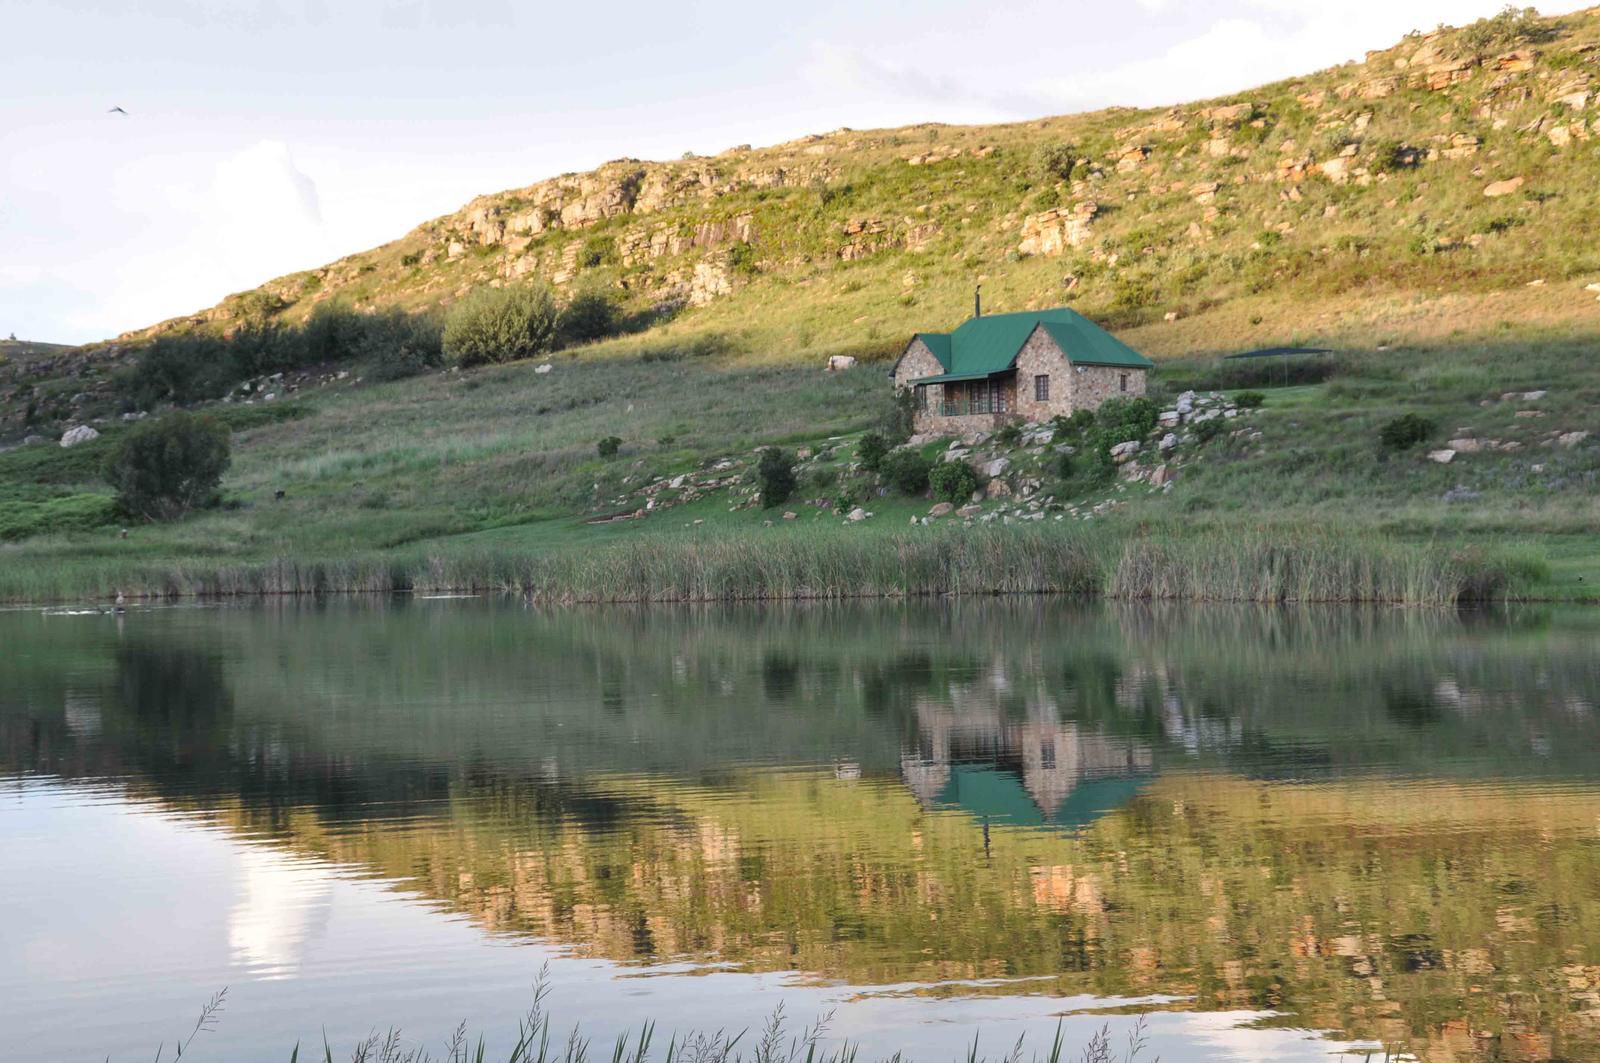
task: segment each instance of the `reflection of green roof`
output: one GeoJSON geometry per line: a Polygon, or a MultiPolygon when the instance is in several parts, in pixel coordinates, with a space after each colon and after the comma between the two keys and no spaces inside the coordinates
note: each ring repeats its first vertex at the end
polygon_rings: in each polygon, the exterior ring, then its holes
{"type": "Polygon", "coordinates": [[[1072,829],[1086,827],[1107,812],[1127,804],[1149,780],[1146,776],[1094,778],[1083,781],[1073,789],[1047,819],[1015,773],[991,767],[957,766],[936,798],[936,804],[957,807],[978,819],[1006,825],[1028,827],[1052,826],[1072,829]]]}
{"type": "Polygon", "coordinates": [[[945,371],[942,375],[917,380],[918,384],[982,378],[1011,369],[1021,348],[1036,328],[1042,326],[1073,364],[1150,368],[1154,363],[1106,331],[1070,308],[989,315],[969,319],[950,334],[920,333],[916,335],[929,347],[945,371]]]}

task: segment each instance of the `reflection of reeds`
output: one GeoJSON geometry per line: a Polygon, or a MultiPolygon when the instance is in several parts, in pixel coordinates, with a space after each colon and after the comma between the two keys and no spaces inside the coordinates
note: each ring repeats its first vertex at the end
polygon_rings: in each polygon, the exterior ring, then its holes
{"type": "Polygon", "coordinates": [[[289,559],[245,563],[131,564],[37,570],[11,575],[0,586],[0,599],[46,599],[105,593],[113,587],[152,597],[475,591],[511,592],[539,602],[707,602],[1039,594],[1143,600],[1440,604],[1501,599],[1514,592],[1519,566],[1480,552],[1407,544],[1374,536],[1346,537],[1317,531],[1172,534],[1129,539],[1119,531],[1058,526],[1037,528],[955,527],[896,533],[862,529],[859,534],[808,528],[661,537],[622,543],[536,552],[508,549],[374,555],[335,560],[289,559]]]}
{"type": "MultiPolygon", "coordinates": [[[[790,1035],[781,1001],[765,1021],[748,1057],[737,1049],[747,1033],[693,1031],[671,1037],[659,1063],[805,1063],[856,1063],[860,1047],[845,1041],[831,1048],[824,1044],[832,1013],[790,1035]]],[[[548,966],[535,981],[532,1003],[518,1023],[516,1038],[503,1058],[504,1063],[591,1063],[591,1042],[576,1025],[565,1038],[552,1042],[552,1018],[546,1003],[551,988],[548,966]]],[[[405,1048],[398,1028],[371,1035],[351,1048],[350,1063],[487,1063],[491,1059],[485,1036],[470,1037],[464,1022],[453,1031],[438,1058],[422,1047],[405,1048]]],[[[1095,1032],[1078,1058],[1083,1063],[1135,1063],[1147,1044],[1145,1018],[1140,1015],[1127,1035],[1126,1046],[1120,1055],[1113,1047],[1109,1024],[1095,1032]]],[[[649,1022],[616,1036],[609,1063],[654,1063],[655,1023],[649,1022]]],[[[181,1058],[200,1030],[211,1030],[225,994],[225,989],[209,1001],[193,1031],[179,1043],[177,1058],[181,1058]]],[[[1059,1020],[1047,1054],[1030,1054],[1030,1063],[1063,1063],[1065,1046],[1059,1020]]],[[[1011,1048],[994,1063],[1023,1063],[1026,1037],[1020,1035],[1011,1048]]],[[[977,1034],[963,1056],[964,1063],[987,1063],[977,1034]]],[[[324,1037],[321,1063],[335,1063],[334,1050],[324,1037]]],[[[299,1063],[300,1045],[292,1049],[289,1063],[299,1063]]],[[[905,1063],[903,1055],[897,1052],[884,1063],[905,1063]]]]}

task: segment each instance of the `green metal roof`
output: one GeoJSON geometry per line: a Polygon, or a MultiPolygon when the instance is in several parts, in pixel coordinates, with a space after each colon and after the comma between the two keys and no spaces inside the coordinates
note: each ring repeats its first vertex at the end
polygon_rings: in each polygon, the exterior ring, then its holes
{"type": "Polygon", "coordinates": [[[941,384],[945,383],[987,379],[996,374],[989,372],[978,371],[980,372],[954,373],[947,373],[931,377],[918,378],[912,382],[918,385],[941,384]]]}
{"type": "Polygon", "coordinates": [[[1057,309],[988,315],[969,319],[950,334],[920,333],[916,335],[931,349],[946,373],[915,381],[920,384],[976,379],[1009,370],[1024,343],[1037,327],[1043,326],[1073,364],[1150,368],[1154,363],[1072,309],[1057,309]]]}

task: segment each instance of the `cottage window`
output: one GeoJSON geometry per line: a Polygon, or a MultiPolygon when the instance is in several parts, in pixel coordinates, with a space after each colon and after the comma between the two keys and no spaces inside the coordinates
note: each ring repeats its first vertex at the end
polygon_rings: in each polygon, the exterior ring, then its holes
{"type": "Polygon", "coordinates": [[[1129,374],[1123,373],[1119,375],[1119,391],[1126,393],[1129,389],[1129,374]]]}
{"type": "Polygon", "coordinates": [[[1035,400],[1039,402],[1048,402],[1050,398],[1050,378],[1048,374],[1039,374],[1034,376],[1034,384],[1035,400]]]}

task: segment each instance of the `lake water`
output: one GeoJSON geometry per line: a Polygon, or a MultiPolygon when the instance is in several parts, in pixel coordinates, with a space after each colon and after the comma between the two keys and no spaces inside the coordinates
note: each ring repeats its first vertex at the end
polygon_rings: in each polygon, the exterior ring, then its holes
{"type": "Polygon", "coordinates": [[[918,1060],[955,1060],[975,1035],[992,1058],[1023,1034],[1042,1051],[1060,1020],[1070,1047],[1107,1022],[1119,1040],[1143,1012],[1151,1040],[1143,1060],[1318,1060],[1385,1046],[1436,1059],[1600,1059],[1600,614],[1119,608],[1034,601],[726,609],[532,610],[504,600],[131,609],[122,615],[0,612],[0,1056],[44,1060],[146,1060],[188,1028],[211,993],[230,987],[215,1029],[196,1038],[193,1059],[286,1060],[294,1044],[345,1046],[391,1024],[436,1053],[461,1019],[504,1047],[545,967],[557,1031],[579,1022],[597,1044],[649,1018],[666,1031],[756,1028],[781,1000],[794,1026],[831,1011],[830,1037],[861,1043],[863,1060],[902,1049],[918,1060]]]}

